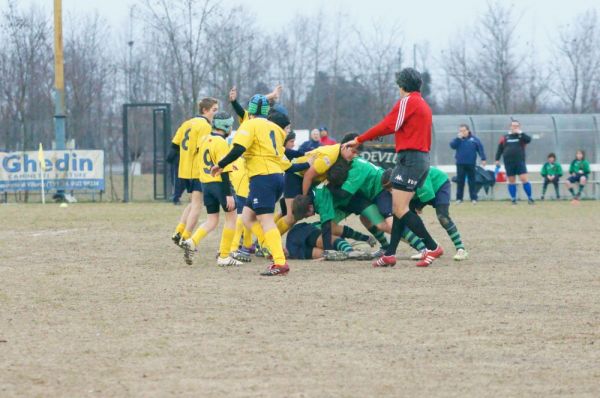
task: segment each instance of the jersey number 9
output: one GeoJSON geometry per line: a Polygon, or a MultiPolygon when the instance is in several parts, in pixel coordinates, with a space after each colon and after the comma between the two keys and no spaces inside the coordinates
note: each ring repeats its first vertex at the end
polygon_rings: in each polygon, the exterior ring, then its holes
{"type": "Polygon", "coordinates": [[[207,174],[211,174],[211,170],[214,165],[210,156],[210,153],[208,149],[204,151],[203,157],[203,161],[206,167],[202,169],[207,174]]]}

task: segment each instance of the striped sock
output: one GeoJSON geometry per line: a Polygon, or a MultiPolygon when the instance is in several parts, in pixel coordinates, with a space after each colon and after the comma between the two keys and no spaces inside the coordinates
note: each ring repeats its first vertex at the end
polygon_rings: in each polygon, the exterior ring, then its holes
{"type": "Polygon", "coordinates": [[[352,246],[345,240],[341,238],[339,238],[334,241],[334,246],[335,250],[345,252],[351,252],[352,250],[352,246]]]}
{"type": "Polygon", "coordinates": [[[348,226],[344,225],[343,228],[342,238],[346,238],[353,239],[353,240],[366,242],[369,238],[370,237],[357,231],[348,226]]]}
{"type": "Polygon", "coordinates": [[[454,245],[456,249],[464,249],[464,246],[457,228],[455,224],[451,221],[450,222],[443,226],[446,230],[454,245]]]}
{"type": "Polygon", "coordinates": [[[375,226],[371,226],[368,230],[377,240],[380,244],[382,249],[386,249],[389,245],[389,243],[384,233],[381,231],[375,226]]]}
{"type": "Polygon", "coordinates": [[[409,245],[418,251],[423,251],[426,247],[424,243],[417,235],[412,232],[409,228],[405,227],[405,228],[402,235],[402,239],[406,241],[409,245]]]}

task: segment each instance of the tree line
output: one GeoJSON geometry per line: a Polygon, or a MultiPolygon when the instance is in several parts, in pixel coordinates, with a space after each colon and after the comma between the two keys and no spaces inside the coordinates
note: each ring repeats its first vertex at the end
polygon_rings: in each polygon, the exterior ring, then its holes
{"type": "MultiPolygon", "coordinates": [[[[551,63],[541,62],[535,43],[523,39],[521,12],[518,8],[491,2],[471,27],[456,34],[440,54],[432,54],[427,43],[405,43],[401,25],[358,27],[343,11],[292,16],[282,30],[273,32],[251,23],[252,10],[242,7],[229,7],[216,0],[138,0],[131,8],[131,26],[122,32],[110,27],[105,19],[96,14],[72,16],[66,13],[64,35],[68,137],[80,148],[105,149],[118,156],[121,137],[121,105],[126,102],[156,101],[172,103],[174,126],[193,115],[195,103],[203,96],[215,96],[226,104],[229,89],[236,85],[242,100],[257,92],[269,93],[276,84],[282,84],[284,89],[281,101],[288,109],[294,128],[311,128],[326,124],[336,137],[350,131],[362,132],[388,112],[397,95],[393,74],[403,67],[414,66],[425,74],[423,92],[437,114],[484,114],[556,112],[584,113],[600,111],[600,26],[597,9],[588,9],[552,32],[551,63]]],[[[14,0],[9,0],[0,18],[0,150],[32,150],[41,142],[48,146],[53,139],[53,30],[51,10],[23,6],[14,0]]],[[[136,156],[148,149],[147,128],[149,115],[132,118],[136,156]]]]}

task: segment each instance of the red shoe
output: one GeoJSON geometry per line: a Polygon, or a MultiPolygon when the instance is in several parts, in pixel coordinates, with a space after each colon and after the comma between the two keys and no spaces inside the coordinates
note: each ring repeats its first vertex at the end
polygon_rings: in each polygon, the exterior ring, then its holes
{"type": "Polygon", "coordinates": [[[389,256],[384,255],[372,262],[372,266],[377,268],[382,267],[391,267],[395,266],[396,262],[396,258],[394,254],[389,256]]]}
{"type": "Polygon", "coordinates": [[[266,270],[260,273],[261,276],[280,276],[284,275],[288,273],[290,269],[288,265],[289,264],[280,265],[276,265],[274,264],[269,266],[266,270]]]}
{"type": "Polygon", "coordinates": [[[429,250],[425,250],[421,259],[416,265],[418,267],[426,267],[430,265],[435,259],[440,257],[442,256],[444,252],[442,247],[438,244],[437,248],[433,251],[429,250]]]}

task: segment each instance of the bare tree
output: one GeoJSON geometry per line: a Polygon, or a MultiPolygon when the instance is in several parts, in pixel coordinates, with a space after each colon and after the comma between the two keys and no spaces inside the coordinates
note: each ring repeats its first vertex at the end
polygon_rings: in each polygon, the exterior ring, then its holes
{"type": "Polygon", "coordinates": [[[589,112],[594,110],[594,104],[597,104],[600,87],[600,29],[596,9],[590,9],[576,17],[571,24],[564,26],[559,30],[555,53],[556,62],[555,71],[558,77],[556,86],[559,90],[554,90],[573,113],[582,112],[589,112]]]}

